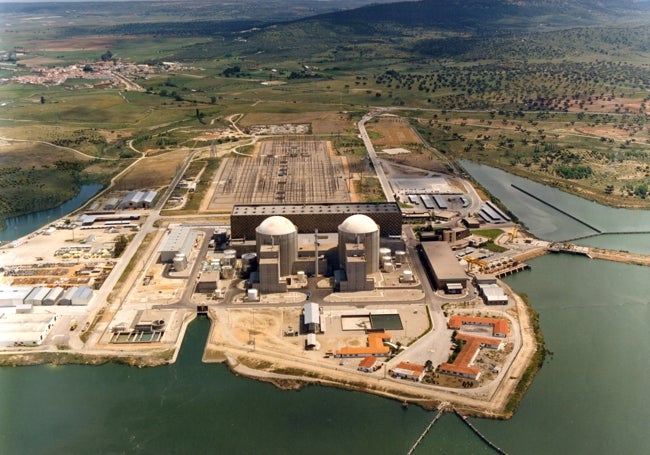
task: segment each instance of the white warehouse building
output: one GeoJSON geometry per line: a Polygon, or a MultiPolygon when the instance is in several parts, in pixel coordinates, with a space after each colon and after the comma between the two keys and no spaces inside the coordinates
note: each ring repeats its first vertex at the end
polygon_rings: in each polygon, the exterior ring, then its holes
{"type": "Polygon", "coordinates": [[[189,257],[192,247],[197,237],[198,233],[191,228],[186,226],[177,226],[170,231],[161,248],[160,253],[160,261],[164,263],[171,263],[176,255],[183,254],[187,257],[189,257]]]}
{"type": "Polygon", "coordinates": [[[128,193],[121,202],[119,206],[120,209],[135,208],[150,208],[157,194],[157,191],[133,191],[128,193]]]}

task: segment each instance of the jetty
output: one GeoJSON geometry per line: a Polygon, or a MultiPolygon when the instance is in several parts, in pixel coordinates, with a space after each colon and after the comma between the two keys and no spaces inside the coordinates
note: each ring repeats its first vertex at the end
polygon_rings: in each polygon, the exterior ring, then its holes
{"type": "Polygon", "coordinates": [[[462,415],[454,408],[453,410],[456,415],[488,446],[498,453],[503,455],[507,455],[507,452],[506,452],[497,446],[493,443],[474,426],[467,418],[467,417],[462,415]]]}
{"type": "Polygon", "coordinates": [[[412,454],[436,422],[440,418],[444,412],[447,404],[441,404],[439,408],[437,413],[425,428],[422,433],[411,447],[407,453],[407,455],[412,455],[412,454]]]}

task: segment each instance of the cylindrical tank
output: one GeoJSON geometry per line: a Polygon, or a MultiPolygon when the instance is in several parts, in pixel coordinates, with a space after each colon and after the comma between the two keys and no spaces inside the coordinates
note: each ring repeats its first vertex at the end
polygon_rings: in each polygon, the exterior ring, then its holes
{"type": "Polygon", "coordinates": [[[395,253],[395,259],[396,263],[402,264],[406,262],[406,252],[402,250],[396,250],[395,253]]]}
{"type": "Polygon", "coordinates": [[[345,265],[345,243],[361,243],[364,245],[366,258],[366,274],[374,273],[378,271],[379,267],[380,250],[379,246],[380,234],[379,227],[370,217],[360,214],[349,216],[338,228],[339,240],[339,260],[342,267],[345,265]]]}
{"type": "Polygon", "coordinates": [[[184,253],[179,253],[174,256],[173,261],[173,266],[176,271],[181,271],[186,269],[187,267],[187,259],[184,253]]]}
{"type": "Polygon", "coordinates": [[[226,265],[221,267],[221,277],[223,277],[223,279],[232,279],[234,276],[234,269],[231,265],[226,265]]]}
{"type": "Polygon", "coordinates": [[[271,216],[263,221],[256,229],[256,240],[257,256],[262,259],[261,247],[267,245],[273,245],[278,247],[279,251],[280,273],[281,276],[286,276],[292,274],[293,265],[297,258],[298,246],[298,239],[297,228],[291,221],[284,217],[280,216],[271,216]]]}
{"type": "Polygon", "coordinates": [[[227,265],[233,267],[237,266],[236,265],[236,255],[232,254],[225,254],[221,261],[222,266],[223,265],[227,265]]]}
{"type": "Polygon", "coordinates": [[[383,247],[379,249],[379,253],[381,257],[387,256],[391,256],[391,249],[386,247],[383,247]]]}
{"type": "Polygon", "coordinates": [[[242,254],[242,271],[248,273],[257,270],[257,254],[252,252],[248,253],[242,254]]]}
{"type": "Polygon", "coordinates": [[[235,256],[236,258],[237,252],[235,249],[229,248],[231,249],[228,249],[224,250],[224,255],[227,256],[235,256]]]}
{"type": "Polygon", "coordinates": [[[383,263],[383,268],[384,272],[389,273],[394,272],[395,269],[393,263],[390,261],[388,261],[383,263]]]}
{"type": "Polygon", "coordinates": [[[250,301],[254,301],[258,300],[258,290],[253,288],[247,290],[247,299],[250,301]]]}
{"type": "Polygon", "coordinates": [[[413,280],[413,276],[412,271],[408,270],[405,270],[403,273],[403,281],[406,282],[412,282],[413,280]]]}

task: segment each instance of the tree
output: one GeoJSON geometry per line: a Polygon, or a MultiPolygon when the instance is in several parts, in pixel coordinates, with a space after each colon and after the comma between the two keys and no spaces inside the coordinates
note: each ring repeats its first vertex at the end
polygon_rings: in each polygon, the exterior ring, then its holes
{"type": "Polygon", "coordinates": [[[100,55],[102,56],[100,57],[103,62],[106,62],[111,60],[113,56],[113,53],[109,50],[107,50],[104,54],[100,55]]]}
{"type": "Polygon", "coordinates": [[[113,257],[118,257],[122,254],[128,243],[128,239],[123,235],[119,235],[116,240],[113,252],[113,257]]]}

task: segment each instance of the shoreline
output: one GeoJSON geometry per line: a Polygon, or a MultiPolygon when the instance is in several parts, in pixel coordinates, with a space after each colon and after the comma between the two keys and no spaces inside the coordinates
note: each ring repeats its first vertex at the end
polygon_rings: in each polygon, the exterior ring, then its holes
{"type": "MultiPolygon", "coordinates": [[[[519,316],[519,325],[522,329],[522,347],[504,373],[499,384],[488,384],[497,389],[486,398],[479,398],[471,389],[457,389],[449,387],[435,386],[392,378],[353,374],[349,368],[311,365],[267,350],[248,346],[237,346],[233,343],[217,343],[213,338],[219,327],[219,321],[213,317],[207,316],[211,323],[201,359],[202,363],[225,363],[232,374],[269,383],[282,390],[297,390],[310,386],[334,387],[345,390],[367,393],[400,402],[419,406],[426,410],[434,410],[444,403],[449,403],[464,416],[506,420],[512,417],[539,368],[532,361],[537,351],[528,306],[520,296],[512,294],[516,299],[519,316]],[[522,391],[514,395],[521,381],[513,382],[507,378],[515,376],[523,380],[523,373],[531,368],[535,369],[522,391]],[[514,408],[507,410],[513,396],[517,396],[514,408]]],[[[9,352],[0,354],[0,366],[12,367],[48,364],[55,365],[99,365],[112,363],[141,368],[166,366],[176,362],[188,327],[198,316],[189,313],[184,317],[176,342],[142,354],[115,352],[111,350],[92,347],[64,350],[50,350],[34,352],[9,352]]]]}

